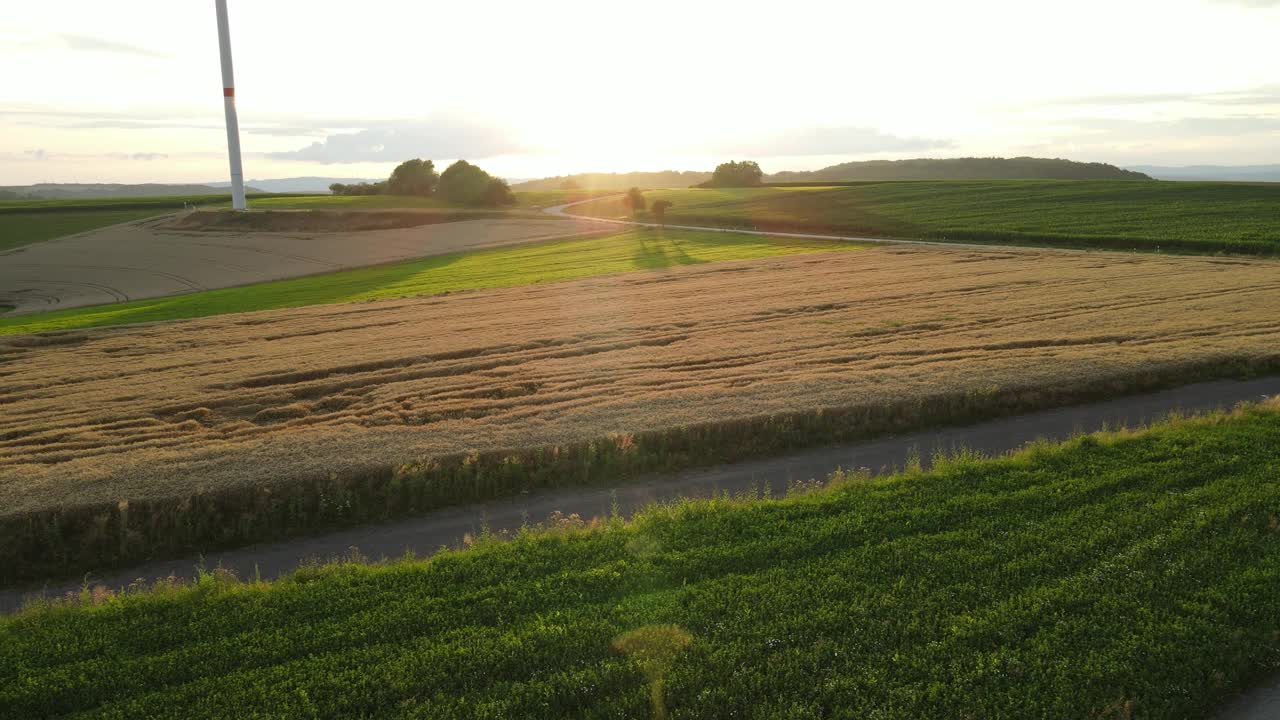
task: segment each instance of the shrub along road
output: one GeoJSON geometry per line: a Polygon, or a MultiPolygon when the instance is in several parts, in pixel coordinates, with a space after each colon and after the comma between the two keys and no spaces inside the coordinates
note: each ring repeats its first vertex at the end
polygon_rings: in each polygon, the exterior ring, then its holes
{"type": "Polygon", "coordinates": [[[775,497],[785,494],[793,484],[822,480],[840,469],[866,468],[874,473],[910,464],[915,457],[927,468],[935,454],[965,449],[992,456],[1012,451],[1038,439],[1061,440],[1077,433],[1144,424],[1176,411],[1194,414],[1280,394],[1280,376],[1248,381],[1221,381],[1193,384],[1155,393],[1039,412],[962,427],[912,433],[854,445],[823,448],[764,460],[739,463],[627,483],[613,490],[597,488],[546,492],[440,511],[406,521],[378,525],[172,561],[154,563],[109,575],[0,591],[0,611],[11,612],[32,596],[57,597],[89,585],[118,589],[140,579],[148,583],[172,576],[192,578],[199,568],[226,568],[242,578],[258,576],[268,580],[291,572],[306,562],[348,557],[354,549],[371,558],[395,557],[408,552],[425,556],[445,546],[456,547],[487,530],[494,533],[514,532],[527,523],[544,523],[554,515],[604,518],[617,511],[629,515],[651,503],[723,493],[764,492],[775,497]]]}

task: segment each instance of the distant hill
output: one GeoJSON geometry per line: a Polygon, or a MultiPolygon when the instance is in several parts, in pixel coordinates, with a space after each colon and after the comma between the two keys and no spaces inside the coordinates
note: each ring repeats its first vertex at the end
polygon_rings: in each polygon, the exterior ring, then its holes
{"type": "Polygon", "coordinates": [[[669,171],[654,172],[602,173],[585,173],[539,179],[512,184],[512,189],[516,191],[530,191],[559,190],[566,181],[573,181],[583,190],[600,189],[627,189],[631,187],[654,188],[682,188],[706,181],[711,177],[711,172],[683,171],[669,171]]]}
{"type": "Polygon", "coordinates": [[[1204,165],[1174,167],[1154,166],[1133,166],[1132,170],[1142,172],[1158,180],[1207,181],[1280,182],[1280,165],[1226,166],[1204,165]]]}
{"type": "Polygon", "coordinates": [[[882,180],[953,180],[1024,179],[1118,180],[1152,180],[1148,175],[1102,163],[1084,163],[1062,159],[1018,157],[1014,158],[976,158],[883,160],[842,163],[813,171],[781,172],[765,177],[768,183],[882,180]]]}
{"type": "MultiPolygon", "coordinates": [[[[277,179],[253,179],[248,183],[264,192],[283,193],[328,193],[330,185],[335,183],[354,184],[365,182],[373,183],[382,181],[387,178],[344,178],[307,176],[277,179]]],[[[228,180],[206,183],[211,186],[224,189],[230,186],[228,180]]]]}
{"type": "MultiPolygon", "coordinates": [[[[128,198],[137,197],[218,195],[226,194],[226,189],[204,184],[112,184],[42,183],[28,186],[12,186],[0,187],[0,198],[9,200],[44,199],[52,200],[61,199],[128,198]]],[[[262,190],[252,187],[246,187],[246,192],[262,192],[262,190]]]]}
{"type": "MultiPolygon", "coordinates": [[[[767,183],[867,181],[881,180],[1020,179],[1137,180],[1152,180],[1148,175],[1103,163],[1085,163],[1061,159],[1019,158],[980,158],[881,160],[843,163],[812,171],[784,171],[764,176],[767,183]]],[[[512,184],[513,190],[558,190],[567,181],[572,181],[584,189],[668,188],[693,186],[709,179],[712,173],[691,171],[664,171],[660,172],[587,173],[538,179],[512,184]]]]}

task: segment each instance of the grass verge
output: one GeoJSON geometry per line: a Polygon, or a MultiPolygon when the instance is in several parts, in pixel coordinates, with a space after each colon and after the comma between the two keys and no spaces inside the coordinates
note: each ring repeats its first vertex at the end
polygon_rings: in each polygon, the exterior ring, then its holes
{"type": "Polygon", "coordinates": [[[565,240],[430,257],[412,261],[286,280],[154,299],[72,309],[0,319],[0,335],[76,329],[363,300],[428,295],[467,290],[537,284],[616,273],[722,261],[743,260],[791,254],[860,249],[866,246],[817,240],[810,241],[708,232],[647,230],[641,229],[604,237],[565,240]]]}
{"type": "Polygon", "coordinates": [[[372,567],[352,564],[307,569],[274,583],[243,583],[212,574],[190,587],[170,586],[75,604],[35,607],[0,622],[0,704],[22,717],[223,717],[233,715],[355,717],[612,717],[1175,718],[1208,716],[1227,698],[1280,666],[1280,452],[1280,410],[1255,407],[1140,432],[1084,437],[997,460],[954,457],[933,469],[884,479],[847,476],[825,491],[778,500],[698,501],[650,509],[635,520],[585,528],[573,520],[471,550],[372,567]]]}
{"type": "Polygon", "coordinates": [[[650,473],[661,473],[773,455],[810,447],[851,442],[890,432],[952,425],[1151,390],[1194,381],[1280,372],[1280,358],[1241,362],[1226,357],[1136,374],[1099,377],[1055,387],[1012,387],[990,392],[942,392],[888,405],[827,408],[603,437],[575,444],[521,448],[424,458],[415,463],[369,467],[357,472],[304,476],[271,485],[241,485],[213,491],[197,490],[185,496],[68,506],[0,517],[0,586],[123,567],[143,562],[421,514],[436,509],[547,488],[599,486],[650,473]]]}
{"type": "MultiPolygon", "coordinates": [[[[1280,222],[1272,209],[1280,203],[1280,184],[1182,183],[1111,181],[902,181],[858,183],[839,187],[782,187],[656,190],[644,193],[649,202],[668,200],[675,204],[666,212],[667,222],[679,224],[941,241],[1216,254],[1280,255],[1280,222]]],[[[602,199],[572,208],[574,214],[607,217],[627,217],[619,199],[602,199]]]]}

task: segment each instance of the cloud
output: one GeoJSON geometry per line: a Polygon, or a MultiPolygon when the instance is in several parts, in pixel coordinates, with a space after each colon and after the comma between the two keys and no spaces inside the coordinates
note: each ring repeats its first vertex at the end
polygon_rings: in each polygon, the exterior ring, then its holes
{"type": "Polygon", "coordinates": [[[33,159],[42,161],[48,159],[49,155],[45,149],[41,148],[40,149],[28,150],[24,151],[25,155],[30,157],[33,159]]]}
{"type": "Polygon", "coordinates": [[[848,126],[818,126],[791,130],[759,139],[727,143],[711,149],[723,153],[751,155],[762,157],[825,155],[851,155],[884,152],[911,152],[954,147],[954,143],[948,140],[902,137],[886,133],[872,128],[848,126]]]}
{"type": "Polygon", "coordinates": [[[67,46],[74,50],[108,52],[135,55],[152,58],[166,58],[164,54],[130,45],[92,36],[73,34],[63,34],[59,36],[67,46]]]}
{"type": "Polygon", "coordinates": [[[163,159],[167,159],[169,155],[165,153],[145,152],[138,152],[136,153],[112,153],[108,156],[114,159],[140,161],[150,161],[163,159]]]}
{"type": "Polygon", "coordinates": [[[252,127],[242,128],[246,133],[260,135],[291,137],[310,136],[324,135],[324,130],[318,128],[300,127],[278,126],[265,126],[263,127],[252,127]]]}
{"type": "Polygon", "coordinates": [[[1188,93],[1172,93],[1150,94],[1135,93],[1131,94],[1119,94],[1062,98],[1049,101],[1044,104],[1057,106],[1078,105],[1088,106],[1093,105],[1109,106],[1154,104],[1172,102],[1187,102],[1196,100],[1199,96],[1188,93]]]}
{"type": "Polygon", "coordinates": [[[1108,118],[1089,118],[1069,121],[1070,125],[1117,140],[1147,140],[1165,138],[1189,139],[1211,137],[1234,137],[1280,131],[1280,117],[1255,115],[1219,117],[1189,117],[1163,121],[1149,121],[1108,118]]]}
{"type": "MultiPolygon", "coordinates": [[[[1208,105],[1265,105],[1280,104],[1280,86],[1268,85],[1237,91],[1224,91],[1204,93],[1138,93],[1072,97],[1055,99],[1041,104],[1047,106],[1126,106],[1171,103],[1194,103],[1208,105]]],[[[1280,0],[1276,0],[1276,4],[1280,7],[1280,0]]]]}
{"type": "Polygon", "coordinates": [[[482,159],[500,155],[518,153],[525,149],[502,128],[454,115],[438,115],[426,119],[383,123],[351,133],[331,134],[324,139],[294,151],[269,153],[269,157],[284,160],[296,160],[329,164],[340,163],[399,161],[409,157],[482,159]]]}
{"type": "MultiPolygon", "coordinates": [[[[185,130],[223,130],[225,126],[219,113],[218,119],[203,122],[195,119],[185,119],[180,116],[157,119],[137,119],[139,114],[47,110],[28,110],[0,108],[0,118],[13,117],[18,124],[36,127],[63,129],[185,130]]],[[[320,136],[326,134],[323,126],[306,126],[299,124],[298,118],[284,118],[280,121],[241,126],[241,131],[247,134],[292,137],[320,136]]],[[[359,124],[352,121],[334,119],[329,127],[348,127],[359,124]]]]}
{"type": "Polygon", "coordinates": [[[159,121],[155,122],[147,121],[123,120],[107,119],[52,125],[56,127],[78,129],[142,129],[146,130],[159,129],[220,129],[223,125],[210,123],[194,123],[175,121],[159,121]]]}
{"type": "Polygon", "coordinates": [[[1232,5],[1251,8],[1263,8],[1280,7],[1280,0],[1211,0],[1212,4],[1227,5],[1232,5]]]}

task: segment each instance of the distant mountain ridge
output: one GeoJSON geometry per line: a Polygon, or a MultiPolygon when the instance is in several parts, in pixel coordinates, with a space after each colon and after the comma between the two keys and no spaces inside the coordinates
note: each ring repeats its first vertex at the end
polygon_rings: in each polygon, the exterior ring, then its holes
{"type": "Polygon", "coordinates": [[[766,176],[766,183],[898,180],[980,180],[1003,179],[1122,180],[1152,180],[1148,175],[1102,163],[1084,163],[1070,160],[1025,157],[1007,158],[972,158],[880,160],[847,162],[812,171],[781,172],[766,176]]]}
{"type": "MultiPolygon", "coordinates": [[[[195,184],[148,183],[136,184],[102,183],[43,183],[21,186],[0,186],[0,200],[27,200],[88,199],[173,196],[226,195],[230,186],[229,180],[195,184]]],[[[278,179],[250,180],[246,186],[246,193],[329,193],[329,185],[335,183],[349,184],[375,181],[365,178],[296,177],[278,179]]]]}
{"type": "MultiPolygon", "coordinates": [[[[76,183],[40,183],[33,185],[0,187],[0,198],[9,200],[42,199],[52,200],[61,199],[124,198],[133,197],[219,195],[226,194],[226,189],[204,184],[166,184],[148,183],[144,184],[76,183]]],[[[263,192],[258,188],[246,187],[246,192],[263,192]]]]}
{"type": "Polygon", "coordinates": [[[511,185],[513,191],[539,191],[564,189],[565,183],[570,182],[585,190],[600,189],[618,189],[623,190],[633,187],[656,188],[681,188],[707,181],[711,176],[710,172],[668,170],[653,172],[600,173],[582,173],[571,175],[557,176],[515,183],[511,185]]]}
{"type": "Polygon", "coordinates": [[[1202,165],[1186,166],[1134,166],[1130,169],[1142,172],[1159,180],[1204,181],[1276,182],[1280,182],[1280,164],[1267,165],[1235,166],[1202,165]]]}
{"type": "MultiPolygon", "coordinates": [[[[264,192],[285,193],[329,193],[329,186],[335,183],[348,184],[354,184],[364,182],[379,182],[387,178],[346,178],[306,176],[300,177],[273,179],[252,179],[247,182],[264,192]]],[[[231,185],[228,181],[215,181],[207,184],[213,187],[225,189],[231,185]]]]}
{"type": "MultiPolygon", "coordinates": [[[[782,171],[764,177],[766,183],[873,181],[881,180],[972,180],[1005,179],[1138,180],[1153,180],[1148,175],[1108,164],[1028,157],[1000,158],[973,158],[881,160],[847,162],[812,171],[782,171]]],[[[559,190],[570,182],[582,189],[626,189],[631,187],[654,188],[688,187],[710,180],[711,172],[669,171],[658,172],[584,173],[531,180],[512,184],[512,190],[559,190]]]]}

